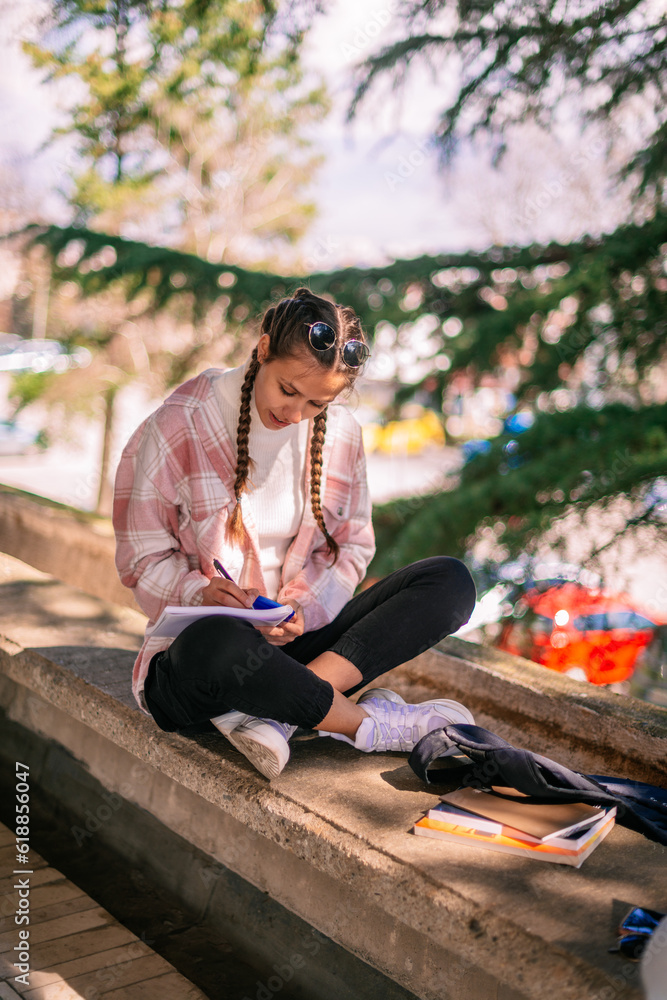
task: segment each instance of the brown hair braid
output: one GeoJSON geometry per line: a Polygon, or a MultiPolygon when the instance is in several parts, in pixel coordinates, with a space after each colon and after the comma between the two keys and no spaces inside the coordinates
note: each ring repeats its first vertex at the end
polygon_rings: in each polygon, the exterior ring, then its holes
{"type": "Polygon", "coordinates": [[[227,526],[227,538],[239,541],[243,538],[245,532],[242,517],[240,498],[245,489],[250,463],[254,464],[249,456],[248,445],[250,422],[250,406],[252,390],[257,372],[260,366],[257,348],[255,346],[251,358],[251,362],[246,373],[241,390],[241,403],[237,433],[237,455],[236,476],[234,484],[234,491],[236,499],[236,505],[227,526]]]}
{"type": "Polygon", "coordinates": [[[339,547],[337,543],[330,535],[326,528],[321,508],[320,495],[322,468],[322,451],[325,435],[327,414],[325,409],[314,418],[314,427],[310,445],[311,469],[310,488],[311,508],[316,521],[326,540],[328,552],[334,554],[333,566],[337,560],[339,553],[339,547]]]}
{"type": "MultiPolygon", "coordinates": [[[[352,388],[360,370],[348,368],[342,360],[340,349],[350,338],[366,342],[360,321],[352,309],[337,304],[315,294],[305,287],[299,287],[291,297],[280,301],[266,310],[261,323],[261,332],[270,336],[269,348],[264,362],[310,353],[313,363],[338,374],[344,379],[348,390],[352,388]],[[308,324],[320,321],[327,323],[336,332],[336,343],[325,351],[317,352],[312,348],[308,336],[308,324]]],[[[241,512],[240,497],[245,490],[250,460],[248,449],[251,393],[260,365],[256,346],[241,389],[241,404],[237,434],[237,463],[234,487],[236,505],[227,526],[227,539],[241,544],[245,531],[241,512]]],[[[326,408],[315,417],[310,446],[310,490],[311,508],[316,521],[326,540],[328,552],[334,555],[332,566],[336,563],[340,547],[326,529],[321,507],[320,492],[322,472],[322,455],[327,418],[326,408]]]]}

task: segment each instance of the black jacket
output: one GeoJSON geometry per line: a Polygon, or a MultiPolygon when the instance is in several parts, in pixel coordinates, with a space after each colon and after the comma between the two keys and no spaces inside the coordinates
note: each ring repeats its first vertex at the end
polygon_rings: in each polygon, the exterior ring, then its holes
{"type": "Polygon", "coordinates": [[[415,745],[408,762],[417,776],[428,784],[442,782],[491,790],[493,786],[513,788],[529,796],[528,801],[547,803],[574,801],[603,806],[617,805],[617,823],[644,834],[650,840],[667,845],[667,791],[646,783],[622,778],[581,774],[538,754],[514,747],[496,734],[474,725],[450,725],[427,734],[415,745]],[[430,768],[434,761],[444,757],[449,767],[430,768]],[[465,754],[465,758],[450,756],[457,750],[465,754]]]}

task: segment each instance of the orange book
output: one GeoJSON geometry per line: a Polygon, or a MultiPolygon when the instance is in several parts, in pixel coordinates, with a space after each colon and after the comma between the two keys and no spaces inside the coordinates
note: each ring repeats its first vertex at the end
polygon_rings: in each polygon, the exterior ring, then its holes
{"type": "Polygon", "coordinates": [[[412,829],[415,834],[458,843],[481,847],[486,849],[568,865],[578,868],[613,828],[615,821],[615,815],[610,815],[606,822],[597,826],[583,845],[577,849],[571,849],[555,846],[548,842],[534,842],[504,835],[483,833],[467,827],[432,819],[426,816],[419,820],[412,829]]]}

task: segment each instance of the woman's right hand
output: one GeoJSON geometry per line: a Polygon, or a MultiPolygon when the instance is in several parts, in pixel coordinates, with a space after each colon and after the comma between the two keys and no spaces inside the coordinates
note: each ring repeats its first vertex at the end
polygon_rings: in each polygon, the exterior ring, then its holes
{"type": "Polygon", "coordinates": [[[202,591],[202,604],[206,606],[221,606],[251,608],[255,600],[259,595],[259,591],[253,587],[243,591],[235,582],[222,577],[213,577],[208,584],[202,591]]]}
{"type": "Polygon", "coordinates": [[[292,600],[285,602],[293,607],[295,612],[294,616],[290,621],[286,620],[275,626],[263,626],[256,622],[254,624],[270,644],[281,646],[287,644],[299,635],[303,634],[305,626],[304,615],[302,607],[297,601],[292,600]]]}

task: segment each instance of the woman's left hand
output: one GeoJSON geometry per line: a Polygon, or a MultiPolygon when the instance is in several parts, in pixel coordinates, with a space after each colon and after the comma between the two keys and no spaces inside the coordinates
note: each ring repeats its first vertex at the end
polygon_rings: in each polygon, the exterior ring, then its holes
{"type": "Polygon", "coordinates": [[[256,628],[262,633],[268,642],[274,645],[285,645],[304,632],[305,623],[303,611],[301,605],[296,601],[286,601],[285,604],[294,608],[295,612],[294,617],[275,626],[263,626],[254,622],[256,628]]]}

